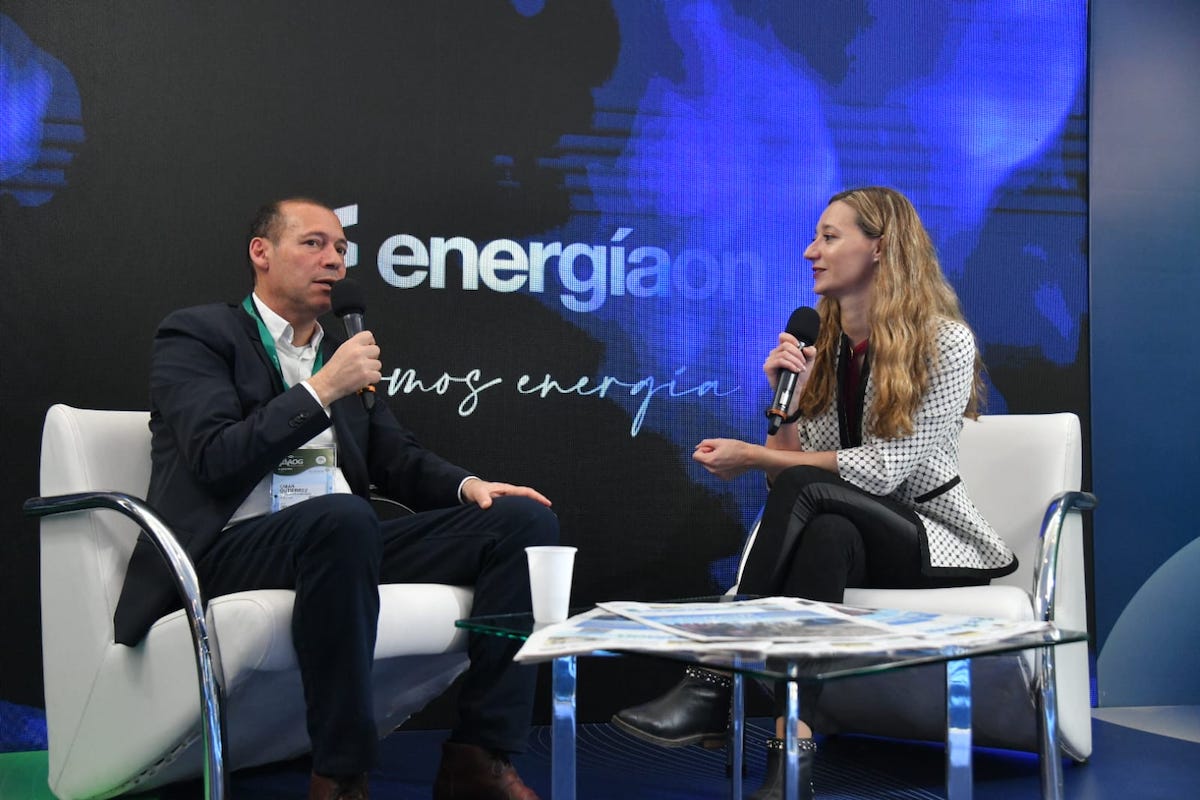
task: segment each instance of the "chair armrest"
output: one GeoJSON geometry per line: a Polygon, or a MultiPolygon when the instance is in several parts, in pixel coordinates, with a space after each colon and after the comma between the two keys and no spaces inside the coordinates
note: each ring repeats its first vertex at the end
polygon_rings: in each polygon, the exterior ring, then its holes
{"type": "Polygon", "coordinates": [[[167,565],[190,620],[198,620],[193,629],[206,627],[203,603],[198,580],[192,562],[166,523],[143,501],[130,495],[118,492],[87,492],[74,494],[30,498],[22,506],[26,515],[40,517],[70,512],[98,509],[116,510],[134,521],[149,537],[167,565]]]}
{"type": "Polygon", "coordinates": [[[31,498],[24,503],[23,510],[29,516],[41,517],[70,512],[103,509],[116,510],[132,520],[147,534],[166,563],[184,606],[184,610],[190,626],[197,664],[205,744],[205,772],[206,798],[217,800],[226,796],[228,783],[224,765],[225,726],[223,688],[224,682],[215,630],[208,625],[198,579],[191,560],[169,527],[147,503],[133,496],[118,492],[86,492],[48,497],[31,498]]]}
{"type": "Polygon", "coordinates": [[[1096,507],[1098,499],[1090,492],[1068,491],[1056,495],[1049,504],[1043,519],[1040,536],[1041,540],[1040,557],[1034,568],[1033,602],[1035,619],[1042,621],[1053,621],[1055,616],[1056,579],[1062,528],[1068,513],[1087,511],[1096,507]]]}

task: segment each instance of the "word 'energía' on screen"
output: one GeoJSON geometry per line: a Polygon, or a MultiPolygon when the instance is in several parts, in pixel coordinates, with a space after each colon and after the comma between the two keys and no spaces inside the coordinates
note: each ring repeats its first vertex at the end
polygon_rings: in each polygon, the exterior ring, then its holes
{"type": "MultiPolygon", "coordinates": [[[[581,397],[596,396],[615,399],[619,397],[641,398],[631,423],[630,436],[636,436],[640,431],[651,401],[657,396],[672,399],[710,395],[719,398],[735,394],[739,388],[722,389],[718,380],[704,380],[684,386],[680,381],[687,368],[678,368],[672,377],[664,381],[653,376],[627,381],[611,376],[602,376],[595,380],[585,375],[565,384],[547,373],[540,378],[523,373],[514,383],[518,395],[546,399],[554,396],[573,395],[581,397]]],[[[482,371],[477,368],[456,376],[446,372],[433,379],[422,379],[413,368],[396,368],[382,379],[388,395],[420,393],[434,393],[444,397],[453,387],[461,387],[466,393],[457,407],[458,414],[466,418],[477,409],[481,393],[505,382],[499,377],[484,381],[482,371]]]]}
{"type": "Polygon", "coordinates": [[[445,289],[449,270],[457,268],[462,290],[475,291],[482,286],[494,292],[507,293],[523,290],[537,294],[546,292],[547,272],[557,277],[562,305],[570,311],[585,313],[601,308],[609,297],[628,295],[639,298],[666,297],[674,290],[689,300],[706,300],[723,288],[732,293],[736,270],[760,266],[761,259],[752,252],[723,253],[719,257],[704,249],[686,249],[673,256],[664,247],[640,246],[629,249],[625,241],[634,229],[621,226],[606,244],[531,241],[525,244],[511,239],[496,239],[480,245],[468,237],[431,237],[428,243],[411,234],[396,234],[386,239],[378,249],[377,265],[381,277],[393,287],[405,289],[426,285],[433,289],[445,289]]]}

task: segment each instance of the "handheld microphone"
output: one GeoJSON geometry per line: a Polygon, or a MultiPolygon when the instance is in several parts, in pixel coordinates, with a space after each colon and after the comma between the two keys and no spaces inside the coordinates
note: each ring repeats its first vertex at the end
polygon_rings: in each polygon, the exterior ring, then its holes
{"type": "MultiPolygon", "coordinates": [[[[364,330],[365,299],[361,286],[352,279],[346,278],[333,284],[331,300],[333,314],[342,320],[348,338],[356,335],[364,330]]],[[[367,411],[371,411],[375,401],[375,386],[369,385],[358,392],[367,411]]]]}
{"type": "MultiPolygon", "coordinates": [[[[773,403],[766,411],[769,422],[768,427],[768,435],[775,435],[781,427],[788,414],[794,396],[798,373],[788,370],[781,370],[773,403]]],[[[799,341],[801,348],[812,345],[816,340],[819,331],[820,319],[816,310],[810,307],[799,307],[791,314],[785,330],[799,341]]]]}

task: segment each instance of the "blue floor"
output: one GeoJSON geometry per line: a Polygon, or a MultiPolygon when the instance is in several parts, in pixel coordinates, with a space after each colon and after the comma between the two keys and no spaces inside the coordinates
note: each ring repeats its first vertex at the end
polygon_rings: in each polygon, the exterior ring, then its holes
{"type": "MultiPolygon", "coordinates": [[[[579,800],[713,800],[730,796],[722,752],[691,748],[664,750],[642,744],[605,724],[581,725],[578,754],[579,800]]],[[[1200,796],[1200,743],[1097,720],[1094,725],[1094,754],[1088,765],[1067,764],[1064,775],[1068,800],[1175,800],[1200,796]]],[[[823,740],[815,778],[818,800],[862,800],[869,798],[920,800],[943,797],[944,750],[935,745],[845,736],[823,740]]],[[[381,768],[372,773],[373,800],[427,800],[438,761],[442,731],[400,731],[381,743],[381,768]]],[[[1034,756],[1003,751],[975,750],[975,800],[1009,800],[1040,797],[1038,766],[1034,756]]],[[[234,774],[230,791],[237,800],[281,800],[305,797],[308,767],[304,759],[234,774]]],[[[32,753],[0,755],[0,800],[51,800],[45,785],[45,751],[32,753]]],[[[545,800],[549,800],[550,762],[549,728],[539,727],[532,730],[529,751],[514,760],[525,779],[545,800]]],[[[763,719],[749,724],[747,790],[757,785],[764,767],[760,743],[767,734],[763,719]]],[[[165,788],[141,797],[145,800],[189,800],[202,796],[202,786],[198,782],[165,788]]]]}

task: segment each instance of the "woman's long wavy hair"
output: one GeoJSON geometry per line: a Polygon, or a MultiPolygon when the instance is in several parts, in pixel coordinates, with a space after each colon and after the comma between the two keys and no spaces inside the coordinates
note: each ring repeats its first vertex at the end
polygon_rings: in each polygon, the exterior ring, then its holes
{"type": "MultiPolygon", "coordinates": [[[[869,329],[871,373],[875,388],[874,401],[864,415],[864,430],[880,438],[901,437],[913,433],[916,413],[928,387],[930,369],[934,367],[939,320],[948,319],[965,323],[955,291],[945,279],[932,242],[911,202],[901,193],[881,186],[847,190],[833,196],[828,203],[842,201],[855,210],[857,226],[868,238],[880,240],[880,255],[873,282],[869,329]]],[[[799,409],[806,418],[824,413],[836,394],[836,365],[842,332],[839,302],[822,296],[817,307],[821,322],[816,344],[817,354],[812,374],[800,398],[799,409]]],[[[983,363],[977,349],[973,385],[965,416],[977,418],[983,395],[983,363]]]]}

